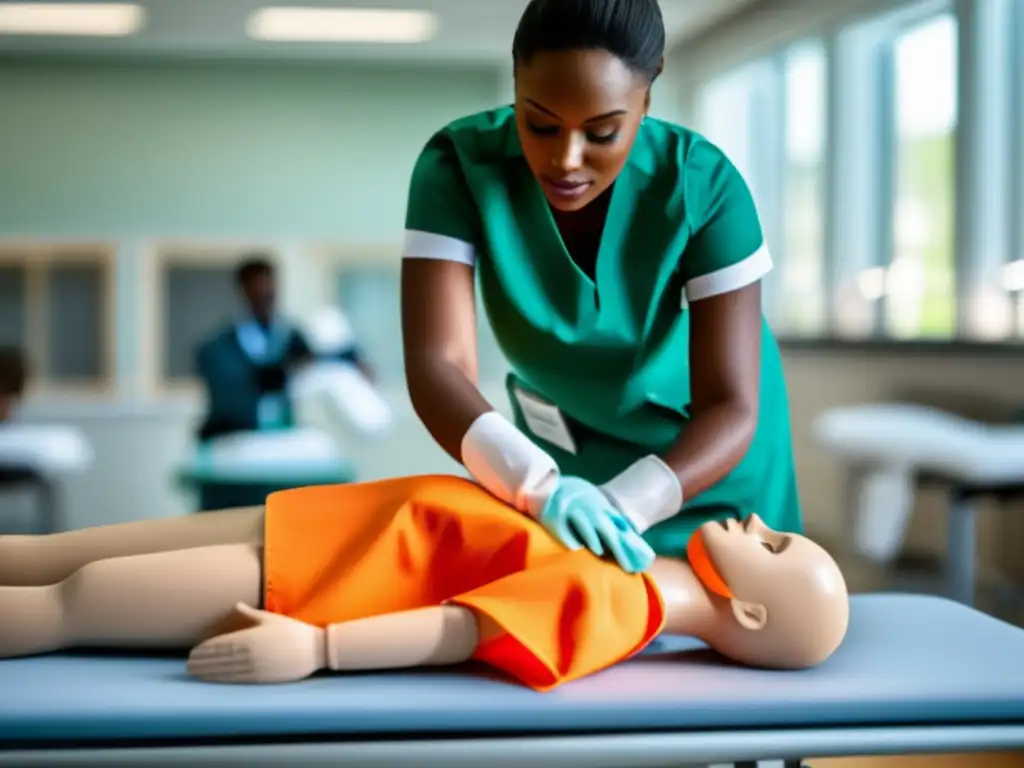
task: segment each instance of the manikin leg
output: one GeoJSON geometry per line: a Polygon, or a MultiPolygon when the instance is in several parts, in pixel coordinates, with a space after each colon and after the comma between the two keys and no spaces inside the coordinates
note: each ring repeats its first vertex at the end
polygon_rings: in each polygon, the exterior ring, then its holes
{"type": "Polygon", "coordinates": [[[187,648],[225,629],[238,601],[256,607],[260,606],[262,573],[262,547],[257,544],[229,544],[92,561],[59,583],[40,586],[0,586],[0,658],[49,652],[72,647],[187,648]]]}
{"type": "Polygon", "coordinates": [[[157,518],[38,536],[0,536],[0,585],[19,586],[37,586],[57,583],[67,578],[89,563],[112,558],[226,544],[261,543],[263,538],[263,506],[220,511],[181,517],[157,518]]]}

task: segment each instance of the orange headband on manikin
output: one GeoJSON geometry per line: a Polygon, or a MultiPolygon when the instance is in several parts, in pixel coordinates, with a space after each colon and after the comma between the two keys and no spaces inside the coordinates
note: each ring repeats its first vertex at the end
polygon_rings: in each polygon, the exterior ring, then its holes
{"type": "Polygon", "coordinates": [[[727,599],[732,599],[734,596],[722,577],[714,566],[706,549],[702,533],[699,528],[691,537],[687,546],[687,554],[688,560],[695,574],[707,590],[727,599]]]}

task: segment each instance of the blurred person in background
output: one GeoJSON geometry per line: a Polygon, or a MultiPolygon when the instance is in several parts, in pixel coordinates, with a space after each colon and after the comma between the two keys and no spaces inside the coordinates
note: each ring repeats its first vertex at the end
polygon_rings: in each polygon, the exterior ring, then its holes
{"type": "Polygon", "coordinates": [[[23,396],[28,377],[28,365],[24,353],[17,347],[0,347],[0,423],[9,421],[18,402],[23,396]]]}
{"type": "MultiPolygon", "coordinates": [[[[199,431],[200,441],[238,432],[288,429],[294,426],[293,408],[287,390],[289,378],[299,366],[312,361],[316,357],[304,333],[277,311],[277,274],[273,263],[265,256],[255,255],[243,260],[236,270],[236,279],[245,307],[245,314],[201,344],[196,355],[197,370],[207,393],[207,412],[199,431]]],[[[352,344],[334,356],[353,363],[371,380],[373,374],[357,347],[352,344]]]]}

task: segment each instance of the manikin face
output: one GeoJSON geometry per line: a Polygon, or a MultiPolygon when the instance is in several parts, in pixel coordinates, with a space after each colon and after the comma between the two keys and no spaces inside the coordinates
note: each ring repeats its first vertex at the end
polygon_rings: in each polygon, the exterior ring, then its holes
{"type": "Polygon", "coordinates": [[[833,558],[819,545],[800,535],[779,532],[770,528],[755,514],[740,521],[732,519],[705,523],[691,544],[690,559],[692,568],[707,590],[721,598],[722,612],[729,619],[721,624],[717,643],[731,657],[773,666],[800,666],[817,663],[832,652],[845,634],[848,620],[848,594],[843,576],[833,558]]]}
{"type": "Polygon", "coordinates": [[[551,206],[564,212],[581,210],[610,187],[627,161],[641,121],[648,108],[650,85],[612,54],[598,50],[572,50],[539,54],[516,67],[516,124],[524,156],[551,206]]]}
{"type": "Polygon", "coordinates": [[[741,521],[730,519],[706,523],[700,529],[707,556],[729,593],[724,597],[736,597],[749,601],[761,596],[805,592],[812,586],[826,588],[834,578],[837,570],[834,561],[821,547],[803,536],[778,532],[768,527],[757,514],[753,514],[741,521]]]}

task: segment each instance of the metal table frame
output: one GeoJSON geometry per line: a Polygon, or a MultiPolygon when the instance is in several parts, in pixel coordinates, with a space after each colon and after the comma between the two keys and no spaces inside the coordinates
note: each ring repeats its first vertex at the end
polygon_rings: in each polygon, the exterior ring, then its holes
{"type": "Polygon", "coordinates": [[[920,473],[916,479],[918,487],[931,487],[942,486],[948,489],[946,586],[947,596],[969,606],[974,606],[976,583],[976,558],[977,539],[976,534],[977,502],[987,497],[1003,504],[1024,498],[1024,483],[984,484],[974,484],[931,473],[920,473]]]}
{"type": "Polygon", "coordinates": [[[37,766],[143,766],[158,768],[194,764],[235,768],[267,766],[359,766],[369,768],[412,764],[424,768],[476,768],[484,763],[490,768],[571,768],[684,768],[731,762],[737,768],[749,768],[761,760],[784,761],[785,768],[797,768],[803,762],[794,755],[812,755],[816,757],[893,755],[1004,751],[1024,747],[1024,723],[961,725],[938,723],[867,727],[832,727],[797,729],[605,734],[601,735],[475,737],[372,739],[356,741],[309,740],[290,742],[271,741],[242,744],[220,744],[89,747],[5,751],[0,746],[0,766],[7,768],[37,766]]]}
{"type": "Polygon", "coordinates": [[[34,534],[47,534],[56,532],[62,523],[59,507],[57,489],[53,480],[34,468],[23,465],[0,463],[0,492],[12,488],[29,487],[34,491],[37,514],[34,534]]]}

